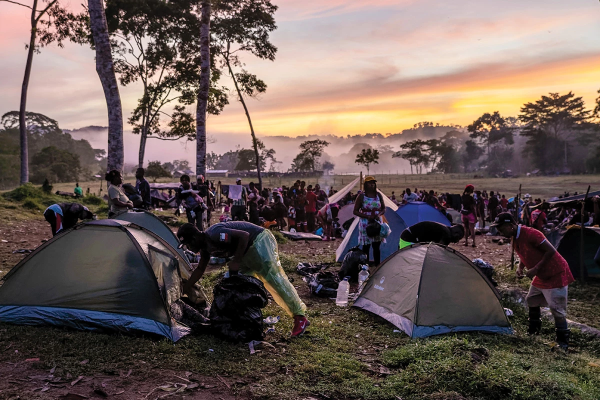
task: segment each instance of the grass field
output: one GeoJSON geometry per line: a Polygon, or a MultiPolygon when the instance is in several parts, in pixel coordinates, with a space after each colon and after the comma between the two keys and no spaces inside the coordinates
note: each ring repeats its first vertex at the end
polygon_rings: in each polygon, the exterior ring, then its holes
{"type": "MultiPolygon", "coordinates": [[[[461,193],[467,184],[474,184],[477,190],[498,191],[508,197],[512,197],[518,193],[519,185],[522,185],[522,194],[528,193],[535,198],[548,199],[562,194],[566,191],[584,193],[590,184],[591,191],[600,190],[600,175],[543,176],[537,177],[503,178],[475,178],[471,175],[455,174],[433,174],[431,175],[376,175],[379,188],[389,196],[393,190],[398,196],[405,188],[433,190],[438,192],[461,193]]],[[[332,186],[336,189],[340,189],[354,180],[357,176],[350,175],[325,176],[318,178],[300,178],[313,185],[319,183],[324,187],[332,186]]],[[[297,178],[273,178],[265,177],[264,184],[269,187],[291,186],[297,178]]],[[[89,187],[91,192],[98,194],[100,188],[101,180],[87,182],[79,182],[84,191],[89,187]]],[[[54,190],[73,191],[75,183],[54,183],[54,190]]],[[[235,184],[235,178],[214,178],[215,181],[221,180],[222,184],[235,184]]],[[[177,179],[162,178],[157,182],[168,182],[177,181],[177,179]]],[[[103,194],[106,194],[106,182],[102,182],[103,194]]],[[[244,184],[257,179],[244,178],[244,184]]],[[[126,182],[134,183],[134,178],[125,178],[126,182]]],[[[354,191],[358,190],[358,184],[354,191]]]]}
{"type": "MultiPolygon", "coordinates": [[[[265,316],[278,315],[283,317],[266,339],[274,348],[263,347],[259,353],[250,355],[247,344],[231,344],[206,333],[185,338],[176,344],[152,337],[83,332],[57,328],[14,326],[0,323],[0,372],[6,373],[26,363],[39,371],[29,375],[39,375],[52,369],[55,378],[117,376],[128,370],[139,379],[156,372],[165,376],[154,387],[172,380],[173,370],[181,377],[188,371],[208,377],[218,377],[229,382],[230,389],[223,388],[243,398],[274,399],[407,399],[446,400],[483,399],[596,400],[600,398],[600,341],[573,330],[570,354],[553,351],[547,345],[555,339],[552,324],[545,320],[542,335],[535,337],[526,336],[527,314],[522,306],[503,298],[503,305],[512,309],[516,315],[511,319],[516,335],[508,336],[474,333],[466,333],[411,340],[388,323],[358,309],[337,307],[331,300],[308,296],[304,283],[294,269],[298,262],[332,262],[335,249],[322,243],[311,245],[300,241],[281,246],[282,265],[308,305],[309,331],[303,338],[290,340],[288,336],[293,320],[272,303],[264,310],[265,316]]],[[[30,231],[48,230],[40,212],[46,205],[61,199],[26,187],[0,196],[0,228],[4,231],[10,230],[13,223],[30,224],[30,231]]],[[[591,282],[586,285],[573,284],[568,295],[579,300],[576,312],[581,321],[598,326],[600,282],[591,282]]],[[[516,286],[527,287],[527,278],[518,282],[505,261],[496,263],[498,281],[505,287],[516,286]]],[[[209,294],[226,270],[222,269],[207,274],[201,282],[209,294]]],[[[46,394],[18,391],[0,393],[0,399],[7,393],[17,394],[22,398],[52,398],[58,389],[51,388],[46,394]]],[[[123,398],[157,398],[167,393],[143,394],[126,392],[123,398]]],[[[90,204],[94,210],[102,213],[107,207],[103,204],[90,204]]],[[[462,185],[462,180],[457,179],[444,185],[462,185]]],[[[95,198],[87,198],[85,202],[98,203],[95,198]]],[[[556,181],[552,185],[576,184],[556,181]]],[[[86,396],[96,397],[90,390],[86,396]]],[[[569,177],[580,181],[584,177],[569,177]]]]}

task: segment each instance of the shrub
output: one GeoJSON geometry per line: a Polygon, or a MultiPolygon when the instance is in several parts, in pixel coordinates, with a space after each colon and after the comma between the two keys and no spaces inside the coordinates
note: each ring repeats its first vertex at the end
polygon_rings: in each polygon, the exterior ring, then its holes
{"type": "Polygon", "coordinates": [[[101,198],[93,194],[89,194],[82,198],[82,203],[88,205],[100,205],[104,204],[104,200],[101,198]]]}
{"type": "Polygon", "coordinates": [[[39,211],[41,211],[44,209],[42,205],[40,204],[38,200],[32,199],[28,199],[23,203],[23,207],[27,209],[39,211]]]}
{"type": "Polygon", "coordinates": [[[6,199],[16,201],[22,201],[28,199],[39,199],[46,196],[45,195],[42,190],[30,183],[26,183],[11,191],[4,193],[3,195],[6,199]]]}

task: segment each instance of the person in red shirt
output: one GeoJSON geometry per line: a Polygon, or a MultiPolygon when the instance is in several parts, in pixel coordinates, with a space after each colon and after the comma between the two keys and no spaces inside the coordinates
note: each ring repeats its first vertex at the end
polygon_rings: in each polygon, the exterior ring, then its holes
{"type": "Polygon", "coordinates": [[[305,207],[307,224],[308,232],[314,233],[315,229],[315,221],[317,209],[317,201],[318,199],[316,194],[314,193],[312,185],[307,186],[306,203],[305,207]]]}
{"type": "Polygon", "coordinates": [[[531,223],[531,227],[543,232],[543,228],[547,223],[547,216],[545,212],[549,207],[549,204],[544,202],[536,209],[531,213],[530,219],[531,223]]]}
{"type": "Polygon", "coordinates": [[[505,195],[502,195],[501,199],[500,200],[500,204],[502,208],[502,211],[506,211],[508,206],[508,199],[506,199],[505,195]]]}
{"type": "Polygon", "coordinates": [[[520,259],[520,263],[516,273],[519,278],[524,277],[524,268],[528,268],[525,275],[533,280],[526,298],[529,309],[529,323],[528,334],[539,334],[541,327],[541,312],[540,307],[549,307],[555,320],[556,332],[556,340],[561,349],[567,351],[570,333],[566,318],[568,285],[575,281],[568,264],[541,232],[536,229],[517,224],[512,214],[506,212],[498,215],[494,225],[502,235],[512,239],[514,249],[520,259]]]}

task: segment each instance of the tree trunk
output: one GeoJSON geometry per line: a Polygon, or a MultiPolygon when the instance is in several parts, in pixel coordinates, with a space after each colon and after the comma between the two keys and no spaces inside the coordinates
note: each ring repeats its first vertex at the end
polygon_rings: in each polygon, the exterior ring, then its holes
{"type": "Polygon", "coordinates": [[[138,168],[143,168],[144,165],[145,149],[147,138],[147,128],[144,126],[142,126],[140,138],[140,144],[138,158],[138,168]]]}
{"type": "Polygon", "coordinates": [[[118,86],[114,68],[103,0],[88,0],[88,5],[91,29],[96,51],[96,69],[102,85],[107,105],[108,113],[108,137],[107,170],[114,170],[122,171],[124,162],[123,129],[123,124],[122,109],[118,86]]]}
{"type": "Polygon", "coordinates": [[[28,155],[28,142],[26,120],[26,107],[28,86],[30,78],[31,70],[37,32],[37,22],[36,18],[37,4],[38,0],[34,0],[32,7],[31,20],[31,32],[25,71],[22,87],[20,103],[19,118],[20,144],[21,168],[20,184],[26,184],[29,180],[28,155]]]}
{"type": "MultiPolygon", "coordinates": [[[[260,165],[260,158],[258,150],[257,142],[251,119],[249,113],[248,109],[246,105],[234,74],[232,69],[228,58],[226,58],[226,62],[240,100],[243,106],[249,123],[253,144],[255,155],[257,172],[258,180],[259,190],[262,190],[262,181],[260,165]]],[[[313,165],[313,171],[314,169],[314,163],[313,165]]]]}
{"type": "Polygon", "coordinates": [[[196,176],[202,175],[206,177],[206,120],[210,81],[210,22],[211,6],[210,1],[203,1],[201,9],[201,25],[200,29],[201,59],[201,72],[197,99],[196,122],[196,139],[197,143],[196,154],[196,176]]]}

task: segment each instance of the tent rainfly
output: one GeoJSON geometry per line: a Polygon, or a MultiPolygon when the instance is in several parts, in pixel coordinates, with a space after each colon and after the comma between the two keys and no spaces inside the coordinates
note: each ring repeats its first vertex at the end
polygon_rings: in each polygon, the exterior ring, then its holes
{"type": "MultiPolygon", "coordinates": [[[[581,279],[580,259],[581,243],[581,230],[580,226],[575,225],[566,230],[556,230],[549,234],[547,237],[550,242],[565,259],[568,263],[574,277],[579,280],[581,279]]],[[[600,228],[585,227],[584,232],[584,278],[588,277],[600,277],[600,228]]]]}
{"type": "Polygon", "coordinates": [[[451,227],[451,223],[447,217],[434,207],[424,202],[409,202],[409,203],[402,205],[398,208],[397,212],[406,223],[408,227],[412,226],[420,222],[427,221],[437,222],[451,227]]]}
{"type": "Polygon", "coordinates": [[[170,315],[170,305],[179,299],[180,291],[181,269],[185,270],[186,262],[168,243],[157,235],[129,222],[110,219],[80,224],[45,243],[24,259],[5,277],[5,282],[0,288],[0,321],[21,325],[53,325],[95,331],[144,332],[160,335],[176,341],[190,332],[189,328],[178,324],[170,315]]]}
{"type": "Polygon", "coordinates": [[[432,243],[430,244],[416,244],[400,250],[386,260],[371,276],[359,298],[355,301],[354,306],[376,314],[390,322],[412,338],[426,337],[439,334],[463,331],[482,331],[511,334],[513,331],[500,302],[500,295],[475,265],[459,253],[447,247],[432,243]]]}

